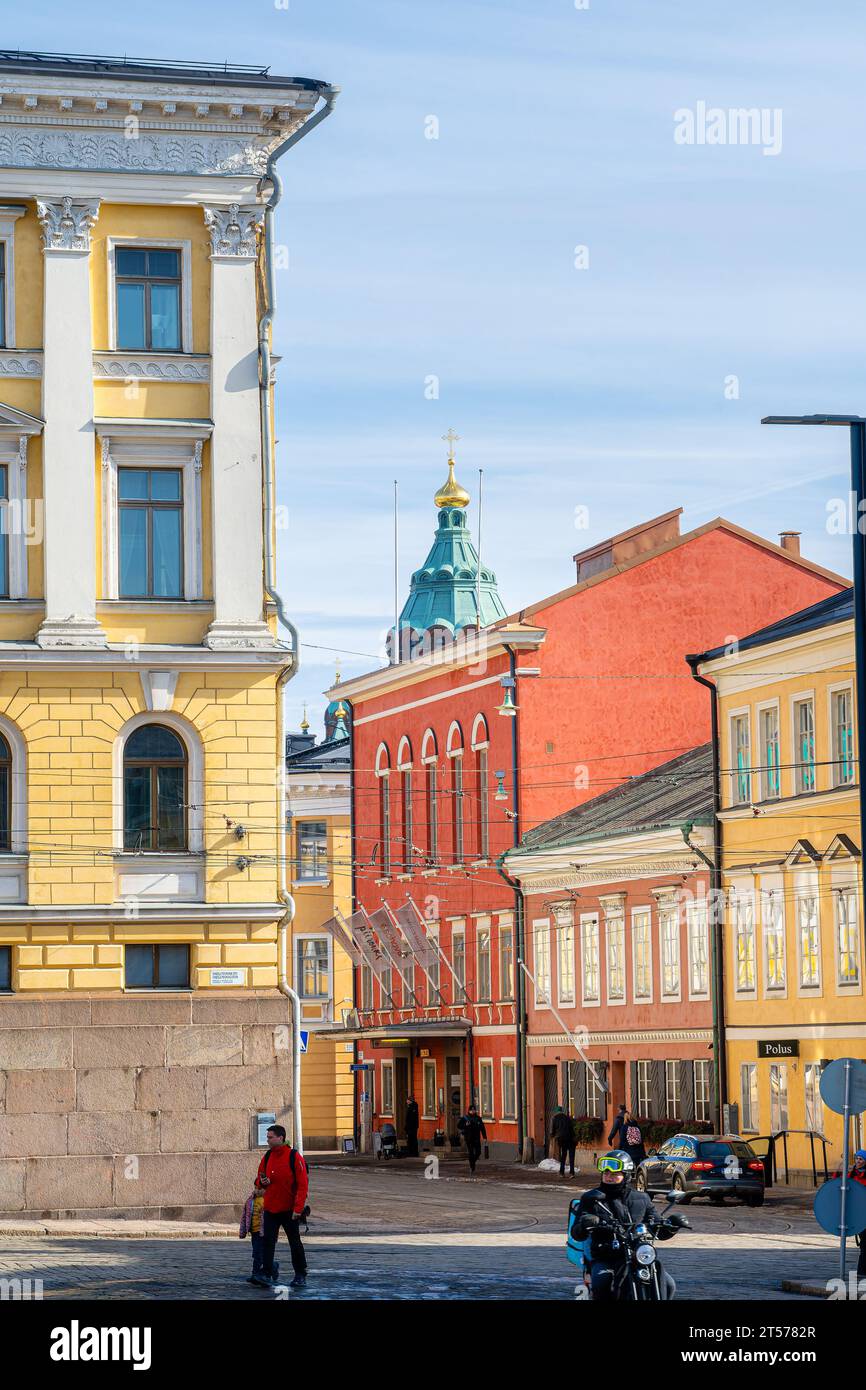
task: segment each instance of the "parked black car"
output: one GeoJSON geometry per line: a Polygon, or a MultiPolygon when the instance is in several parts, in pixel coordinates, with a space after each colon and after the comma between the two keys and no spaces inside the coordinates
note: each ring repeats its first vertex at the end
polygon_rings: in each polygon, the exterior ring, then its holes
{"type": "Polygon", "coordinates": [[[650,1192],[675,1190],[685,1195],[682,1200],[689,1201],[693,1196],[706,1195],[714,1202],[721,1203],[731,1194],[751,1206],[760,1206],[764,1200],[764,1164],[748,1142],[736,1136],[717,1136],[678,1134],[669,1139],[658,1151],[653,1151],[637,1168],[636,1185],[640,1191],[650,1192]]]}

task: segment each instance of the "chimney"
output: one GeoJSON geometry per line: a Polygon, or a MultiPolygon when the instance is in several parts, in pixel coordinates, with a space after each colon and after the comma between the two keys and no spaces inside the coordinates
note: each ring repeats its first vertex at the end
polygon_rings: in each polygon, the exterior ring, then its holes
{"type": "Polygon", "coordinates": [[[794,556],[800,556],[800,537],[801,533],[794,531],[785,531],[780,534],[780,544],[782,549],[794,556]]]}
{"type": "Polygon", "coordinates": [[[642,556],[646,557],[679,537],[680,533],[679,519],[683,509],[678,508],[663,515],[637,525],[577,554],[573,558],[576,565],[576,577],[578,582],[642,556]]]}

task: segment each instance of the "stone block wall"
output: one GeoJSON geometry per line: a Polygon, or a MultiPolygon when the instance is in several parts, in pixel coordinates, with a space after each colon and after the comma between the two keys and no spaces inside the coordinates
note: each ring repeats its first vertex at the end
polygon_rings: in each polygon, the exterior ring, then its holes
{"type": "Polygon", "coordinates": [[[198,995],[0,998],[0,1218],[20,1213],[56,1217],[117,1214],[138,1218],[230,1220],[238,1216],[251,1187],[261,1151],[255,1145],[254,1114],[273,1111],[291,1136],[291,1032],[288,1000],[274,991],[218,997],[198,995]]]}

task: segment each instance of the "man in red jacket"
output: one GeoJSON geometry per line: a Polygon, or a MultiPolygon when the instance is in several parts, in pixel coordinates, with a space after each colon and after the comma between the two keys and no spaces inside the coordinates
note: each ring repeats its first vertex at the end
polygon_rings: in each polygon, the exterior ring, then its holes
{"type": "Polygon", "coordinates": [[[274,1283],[274,1256],[280,1228],[284,1230],[289,1241],[294,1275],[290,1287],[300,1288],[306,1285],[307,1264],[300,1233],[300,1220],[303,1216],[308,1190],[308,1172],[303,1156],[286,1143],[286,1131],[280,1124],[268,1128],[266,1137],[268,1148],[260,1163],[256,1180],[256,1191],[264,1193],[262,1275],[255,1282],[270,1288],[274,1283]]]}

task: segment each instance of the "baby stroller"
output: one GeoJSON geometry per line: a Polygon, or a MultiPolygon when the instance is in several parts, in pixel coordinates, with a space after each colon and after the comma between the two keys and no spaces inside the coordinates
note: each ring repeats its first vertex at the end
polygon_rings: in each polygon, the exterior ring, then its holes
{"type": "Polygon", "coordinates": [[[387,1123],[383,1123],[380,1130],[381,1146],[381,1157],[388,1159],[396,1157],[397,1153],[397,1137],[396,1130],[393,1124],[387,1123]]]}

